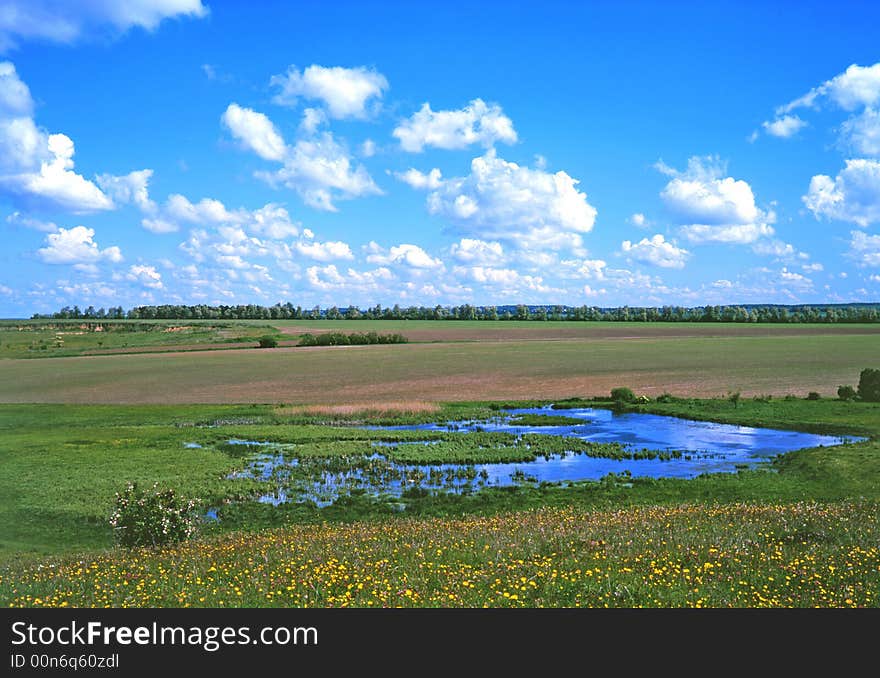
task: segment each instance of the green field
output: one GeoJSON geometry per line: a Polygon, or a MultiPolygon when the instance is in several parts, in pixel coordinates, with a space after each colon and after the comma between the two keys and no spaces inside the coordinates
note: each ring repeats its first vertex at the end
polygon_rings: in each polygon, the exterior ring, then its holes
{"type": "MultiPolygon", "coordinates": [[[[165,321],[146,327],[122,321],[118,331],[69,330],[62,345],[39,348],[58,328],[0,327],[0,589],[0,605],[310,606],[871,606],[880,606],[880,404],[834,399],[839,384],[857,384],[860,370],[877,362],[880,326],[741,326],[705,324],[366,321],[182,323],[165,321]],[[379,442],[387,459],[402,465],[526,460],[572,448],[592,456],[626,458],[621,447],[507,434],[368,430],[354,425],[492,418],[502,406],[604,396],[620,385],[651,398],[633,410],[730,423],[869,437],[866,442],[794,451],[761,468],[684,480],[611,477],[565,485],[523,481],[511,487],[374,497],[353,491],[329,502],[266,504],[254,500],[276,481],[228,477],[247,468],[260,446],[228,444],[230,438],[270,443],[299,461],[283,470],[302,480],[332,468],[392,473],[369,460],[379,442]],[[116,493],[129,481],[164,486],[217,511],[219,521],[204,520],[194,541],[153,551],[116,547],[108,520],[116,493]],[[330,331],[402,332],[411,344],[297,349],[298,333],[330,331]],[[279,336],[282,348],[253,349],[257,336],[279,336]],[[738,404],[725,396],[736,390],[742,393],[738,404]],[[825,397],[806,400],[809,390],[825,397]]],[[[567,423],[563,408],[555,415],[528,415],[522,422],[540,426],[567,423]]]]}
{"type": "Polygon", "coordinates": [[[112,320],[103,321],[12,321],[0,321],[0,358],[45,358],[125,352],[196,350],[253,347],[260,336],[280,334],[276,328],[266,323],[231,323],[218,322],[186,323],[166,321],[136,322],[112,320]]]}
{"type": "MultiPolygon", "coordinates": [[[[225,476],[247,463],[247,455],[229,453],[221,442],[233,437],[296,444],[299,458],[349,458],[342,455],[369,453],[369,440],[425,439],[425,432],[387,432],[339,427],[345,419],[288,414],[271,406],[148,406],[6,405],[0,408],[0,491],[7,499],[0,511],[2,558],[7,564],[0,575],[0,601],[34,605],[36,599],[79,605],[104,604],[296,604],[339,605],[345,592],[330,586],[317,598],[262,596],[259,579],[249,579],[243,564],[260,552],[270,568],[280,567],[292,549],[305,560],[323,550],[323,557],[351,565],[355,583],[369,582],[369,559],[387,557],[393,546],[374,535],[403,533],[441,553],[450,548],[454,560],[436,562],[493,572],[499,563],[462,549],[488,519],[509,526],[482,538],[493,553],[514,538],[504,530],[524,530],[569,516],[549,542],[546,533],[530,547],[506,546],[505,558],[530,562],[545,548],[560,549],[567,538],[572,542],[553,567],[576,569],[576,563],[605,564],[609,578],[552,588],[504,589],[518,598],[495,598],[483,581],[480,590],[459,589],[456,598],[437,599],[451,582],[423,582],[418,599],[392,595],[394,604],[476,604],[479,600],[532,605],[602,604],[607,593],[627,589],[627,596],[609,601],[626,605],[726,605],[773,604],[876,605],[880,582],[876,561],[877,516],[880,505],[880,404],[773,399],[767,401],[688,400],[639,406],[638,410],[725,421],[871,436],[870,442],[798,451],[775,460],[771,469],[702,476],[693,480],[636,479],[631,482],[584,482],[568,488],[550,484],[486,489],[472,496],[434,495],[408,498],[402,515],[391,501],[354,496],[322,509],[306,505],[269,506],[244,499],[260,485],[255,481],[229,480],[225,476]],[[221,523],[205,523],[198,542],[139,556],[112,548],[112,533],[107,521],[115,493],[129,480],[158,483],[199,499],[202,507],[221,506],[221,523]],[[869,570],[850,573],[839,592],[823,597],[804,588],[762,590],[758,579],[786,573],[760,550],[775,540],[783,541],[788,562],[810,555],[818,569],[860,553],[869,570]],[[680,570],[669,589],[651,589],[635,565],[647,554],[680,569],[711,548],[734,559],[719,561],[715,575],[738,564],[744,584],[726,592],[717,582],[701,596],[691,596],[680,570]],[[229,597],[230,578],[212,592],[194,583],[181,591],[175,582],[154,577],[182,571],[206,581],[209,567],[230,568],[243,598],[229,597]],[[120,569],[134,569],[156,580],[153,587],[131,598],[116,580],[120,569]],[[66,555],[92,552],[69,561],[96,560],[90,576],[72,575],[66,555]],[[58,580],[32,567],[53,554],[58,580]],[[658,536],[652,541],[618,542],[627,531],[658,536]],[[589,539],[570,520],[602,525],[589,539]],[[736,559],[755,558],[763,564],[752,574],[736,559]],[[307,548],[292,545],[305,535],[315,543],[307,548]],[[689,545],[687,558],[675,551],[674,543],[689,545]],[[609,544],[598,556],[587,543],[609,544]],[[753,540],[748,554],[741,549],[745,536],[753,540]],[[102,598],[95,593],[93,577],[101,580],[102,598]],[[258,539],[240,536],[240,531],[262,533],[258,539]],[[663,529],[658,520],[679,526],[663,529]],[[616,573],[609,563],[628,570],[616,573]]],[[[473,458],[467,449],[487,445],[485,434],[465,434],[428,455],[473,458]]],[[[438,415],[411,415],[408,420],[493,416],[486,403],[448,405],[438,415]]],[[[415,578],[426,574],[406,553],[399,564],[415,578]]],[[[347,604],[382,604],[382,597],[362,595],[347,604]]],[[[326,571],[311,573],[319,581],[326,571]]]]}

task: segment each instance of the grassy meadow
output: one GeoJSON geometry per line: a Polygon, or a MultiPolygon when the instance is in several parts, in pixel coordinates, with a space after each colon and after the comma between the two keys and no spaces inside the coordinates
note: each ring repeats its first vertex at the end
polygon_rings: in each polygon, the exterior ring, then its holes
{"type": "MultiPolygon", "coordinates": [[[[394,321],[244,322],[220,329],[219,323],[177,331],[118,332],[113,339],[143,335],[140,346],[100,346],[134,353],[90,355],[111,333],[75,334],[60,347],[24,357],[27,330],[0,329],[0,606],[432,606],[878,607],[880,598],[880,404],[836,400],[837,385],[857,383],[859,370],[875,364],[880,338],[877,326],[652,326],[634,323],[473,323],[394,321]],[[570,444],[535,436],[518,441],[505,434],[374,430],[360,426],[491,418],[504,406],[532,406],[563,398],[605,396],[615,386],[628,386],[652,399],[630,410],[745,425],[867,437],[865,442],[792,451],[759,468],[704,475],[690,480],[611,477],[565,484],[525,482],[466,493],[416,492],[401,499],[353,492],[330,503],[259,503],[270,479],[240,477],[259,447],[227,444],[230,439],[273,443],[297,456],[300,469],[354,468],[378,448],[402,463],[524,461],[570,444]],[[116,547],[108,520],[117,493],[130,481],[168,487],[216,511],[219,521],[205,519],[193,540],[155,550],[116,547]],[[254,349],[249,342],[269,332],[294,344],[298,332],[327,330],[404,332],[413,343],[395,346],[254,349]],[[724,396],[732,390],[743,394],[737,403],[724,396]],[[806,400],[808,390],[823,394],[820,400],[806,400]],[[240,350],[202,350],[226,345],[240,350]]],[[[564,408],[552,416],[530,415],[523,424],[566,423],[564,408]]],[[[622,459],[619,446],[585,447],[583,453],[622,459]]]]}

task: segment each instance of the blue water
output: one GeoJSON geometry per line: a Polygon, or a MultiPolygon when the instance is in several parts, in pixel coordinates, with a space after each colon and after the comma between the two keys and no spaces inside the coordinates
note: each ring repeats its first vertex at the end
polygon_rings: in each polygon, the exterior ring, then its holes
{"type": "Polygon", "coordinates": [[[276,505],[290,501],[311,501],[325,506],[352,489],[362,490],[374,496],[382,494],[399,497],[408,489],[416,487],[430,491],[468,492],[491,486],[500,487],[526,482],[564,483],[573,481],[598,480],[611,474],[658,478],[692,478],[705,473],[731,472],[764,464],[777,455],[803,448],[838,445],[865,439],[854,437],[843,437],[688,420],[667,416],[633,413],[618,414],[610,410],[588,408],[559,411],[546,407],[510,410],[489,421],[460,421],[438,424],[373,427],[382,430],[467,431],[494,431],[521,435],[526,433],[574,437],[598,443],[616,442],[634,450],[681,451],[681,457],[666,460],[654,459],[618,460],[568,453],[516,463],[406,465],[389,460],[380,452],[384,447],[407,444],[427,444],[431,441],[414,441],[406,443],[375,442],[376,453],[369,457],[370,472],[355,468],[341,473],[321,470],[320,462],[312,460],[313,476],[307,480],[290,478],[288,469],[298,464],[293,446],[262,442],[230,440],[231,444],[267,445],[266,452],[257,456],[247,469],[235,476],[272,480],[275,486],[258,500],[276,505]],[[525,426],[510,423],[509,418],[522,414],[562,414],[583,422],[558,426],[525,426]]]}

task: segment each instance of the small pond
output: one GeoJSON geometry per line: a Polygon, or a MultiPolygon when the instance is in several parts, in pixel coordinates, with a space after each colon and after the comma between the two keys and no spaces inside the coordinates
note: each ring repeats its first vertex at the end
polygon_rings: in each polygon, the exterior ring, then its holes
{"type": "Polygon", "coordinates": [[[592,456],[574,451],[540,456],[532,461],[462,464],[414,464],[395,461],[385,455],[389,447],[434,444],[438,441],[373,442],[373,454],[338,457],[297,457],[296,445],[256,441],[230,440],[229,444],[250,446],[255,455],[246,469],[229,477],[258,479],[267,483],[267,492],[258,500],[276,505],[286,502],[312,501],[321,506],[329,505],[342,495],[357,493],[405,500],[408,494],[424,492],[470,493],[486,487],[545,482],[564,483],[610,477],[625,480],[630,477],[692,478],[705,473],[731,472],[764,464],[777,455],[803,448],[837,445],[864,439],[856,437],[843,437],[733,425],[640,413],[616,413],[609,409],[592,408],[557,410],[548,407],[509,410],[488,421],[469,421],[370,428],[389,431],[500,432],[521,436],[531,434],[576,438],[593,443],[617,443],[638,458],[623,459],[592,456]],[[564,416],[568,420],[546,420],[556,425],[527,425],[516,422],[521,415],[564,416]],[[646,450],[656,451],[657,455],[645,455],[646,450]]]}

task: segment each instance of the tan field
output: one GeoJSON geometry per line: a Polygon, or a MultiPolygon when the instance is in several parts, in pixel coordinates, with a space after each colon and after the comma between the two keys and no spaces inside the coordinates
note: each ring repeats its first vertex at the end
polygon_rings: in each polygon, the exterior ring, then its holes
{"type": "MultiPolygon", "coordinates": [[[[414,341],[417,331],[431,333],[433,343],[315,348],[250,349],[0,360],[0,402],[143,403],[269,403],[329,405],[500,399],[546,399],[607,394],[612,387],[627,386],[651,396],[666,392],[678,395],[714,396],[737,390],[747,395],[817,392],[833,396],[839,384],[857,384],[860,369],[877,364],[880,353],[880,326],[741,326],[696,324],[656,325],[633,323],[527,323],[514,323],[488,323],[483,329],[475,323],[423,323],[406,331],[394,321],[381,331],[402,331],[414,341]]],[[[289,323],[286,328],[291,333],[328,328],[323,322],[310,325],[289,323]]],[[[378,323],[345,323],[347,331],[375,329],[378,323]]]]}

